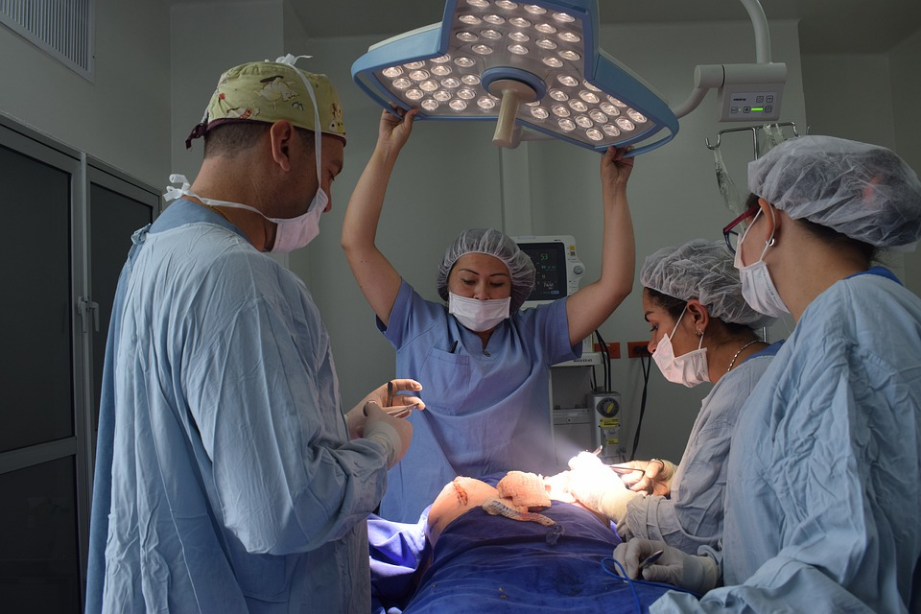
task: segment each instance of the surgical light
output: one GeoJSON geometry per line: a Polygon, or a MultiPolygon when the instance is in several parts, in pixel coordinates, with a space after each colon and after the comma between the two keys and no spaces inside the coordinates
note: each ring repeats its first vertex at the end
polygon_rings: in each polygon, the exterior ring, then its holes
{"type": "Polygon", "coordinates": [[[352,67],[353,80],[383,108],[418,109],[419,119],[448,120],[486,120],[498,122],[493,142],[502,147],[512,147],[536,133],[602,152],[609,146],[635,145],[634,155],[649,151],[670,141],[678,131],[678,119],[666,103],[635,75],[598,47],[598,0],[539,0],[525,4],[508,0],[447,0],[442,22],[408,32],[372,46],[352,67]]]}

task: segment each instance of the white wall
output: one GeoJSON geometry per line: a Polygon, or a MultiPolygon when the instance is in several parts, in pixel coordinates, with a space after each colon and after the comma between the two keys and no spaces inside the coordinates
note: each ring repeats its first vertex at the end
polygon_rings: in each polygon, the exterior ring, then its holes
{"type": "MultiPolygon", "coordinates": [[[[918,77],[918,68],[921,63],[921,29],[919,31],[893,48],[890,54],[890,70],[895,131],[896,151],[921,176],[921,117],[917,109],[917,101],[921,99],[921,81],[918,77]]],[[[903,277],[905,285],[921,296],[921,249],[905,256],[904,261],[903,277]]]]}
{"type": "Polygon", "coordinates": [[[803,57],[804,89],[810,114],[809,133],[834,136],[881,145],[893,149],[897,148],[893,119],[893,102],[890,84],[890,63],[887,54],[816,54],[803,57]]]}
{"type": "Polygon", "coordinates": [[[6,27],[0,25],[0,72],[3,82],[0,92],[0,111],[57,140],[91,155],[149,184],[159,185],[168,170],[170,135],[168,130],[170,113],[169,82],[169,8],[163,1],[127,2],[120,0],[97,0],[96,7],[95,79],[90,83],[6,27]]]}
{"type": "Polygon", "coordinates": [[[218,8],[208,3],[179,4],[172,7],[169,26],[171,102],[170,125],[171,164],[169,172],[157,180],[165,186],[170,172],[185,174],[191,183],[202,163],[203,139],[193,140],[191,149],[186,150],[185,141],[191,130],[201,119],[223,71],[243,63],[276,58],[284,53],[284,35],[285,11],[282,0],[254,0],[224,3],[218,8]]]}
{"type": "Polygon", "coordinates": [[[921,79],[918,79],[918,68],[921,61],[921,29],[894,47],[889,54],[892,92],[893,115],[896,126],[895,139],[899,153],[916,171],[921,172],[921,114],[918,113],[917,102],[921,97],[921,79]]]}
{"type": "MultiPolygon", "coordinates": [[[[916,172],[921,173],[921,121],[915,109],[915,102],[921,95],[921,84],[917,77],[917,68],[921,59],[921,30],[895,46],[888,53],[872,54],[833,54],[807,55],[802,58],[806,100],[810,113],[810,133],[825,134],[872,143],[891,148],[899,154],[916,172]]],[[[908,288],[917,294],[921,294],[921,250],[908,253],[885,253],[880,257],[884,264],[890,266],[908,288]]]]}

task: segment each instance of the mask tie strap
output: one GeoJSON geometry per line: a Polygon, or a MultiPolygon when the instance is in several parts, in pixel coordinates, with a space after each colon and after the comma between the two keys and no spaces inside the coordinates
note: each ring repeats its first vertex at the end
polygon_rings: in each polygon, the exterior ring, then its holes
{"type": "Polygon", "coordinates": [[[687,308],[688,304],[686,303],[684,308],[681,313],[671,334],[670,339],[673,339],[682,318],[687,308]]]}
{"type": "Polygon", "coordinates": [[[166,192],[162,195],[167,202],[181,198],[181,196],[189,190],[190,186],[186,177],[181,174],[172,174],[168,177],[170,182],[176,184],[181,184],[180,188],[169,186],[166,187],[166,192]]]}
{"type": "Polygon", "coordinates": [[[314,56],[303,55],[295,56],[289,53],[282,57],[277,58],[276,62],[290,65],[303,82],[311,99],[313,105],[315,121],[314,125],[315,145],[316,171],[319,191],[321,188],[321,142],[322,134],[316,96],[313,88],[309,81],[300,70],[296,68],[295,63],[299,58],[310,59],[314,56]]]}

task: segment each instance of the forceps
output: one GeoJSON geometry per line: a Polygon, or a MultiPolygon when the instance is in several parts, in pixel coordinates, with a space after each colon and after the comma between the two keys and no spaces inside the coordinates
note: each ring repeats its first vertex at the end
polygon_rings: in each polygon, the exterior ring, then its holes
{"type": "MultiPolygon", "coordinates": [[[[604,465],[616,473],[621,474],[626,474],[634,472],[645,472],[645,470],[636,468],[622,467],[611,465],[604,465]]],[[[594,450],[593,455],[598,456],[604,447],[600,446],[594,450]]]]}
{"type": "Polygon", "coordinates": [[[412,410],[418,406],[418,402],[408,405],[404,405],[397,407],[393,407],[394,395],[393,391],[394,387],[393,380],[387,382],[387,408],[384,410],[390,415],[399,418],[403,418],[411,414],[412,410]]]}

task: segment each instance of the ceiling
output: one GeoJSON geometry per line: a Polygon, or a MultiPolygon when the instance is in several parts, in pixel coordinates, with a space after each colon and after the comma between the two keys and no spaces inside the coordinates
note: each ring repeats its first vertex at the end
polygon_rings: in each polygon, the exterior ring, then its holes
{"type": "MultiPolygon", "coordinates": [[[[761,0],[768,20],[800,20],[801,53],[884,53],[921,28],[921,3],[917,0],[761,0]]],[[[441,21],[444,5],[442,0],[294,0],[286,0],[302,19],[310,36],[331,37],[376,35],[389,36],[441,21]]],[[[750,21],[742,2],[731,0],[599,0],[601,24],[736,21],[750,21]]],[[[171,0],[176,3],[203,0],[171,0]]],[[[223,0],[207,0],[218,4],[223,0]]]]}

